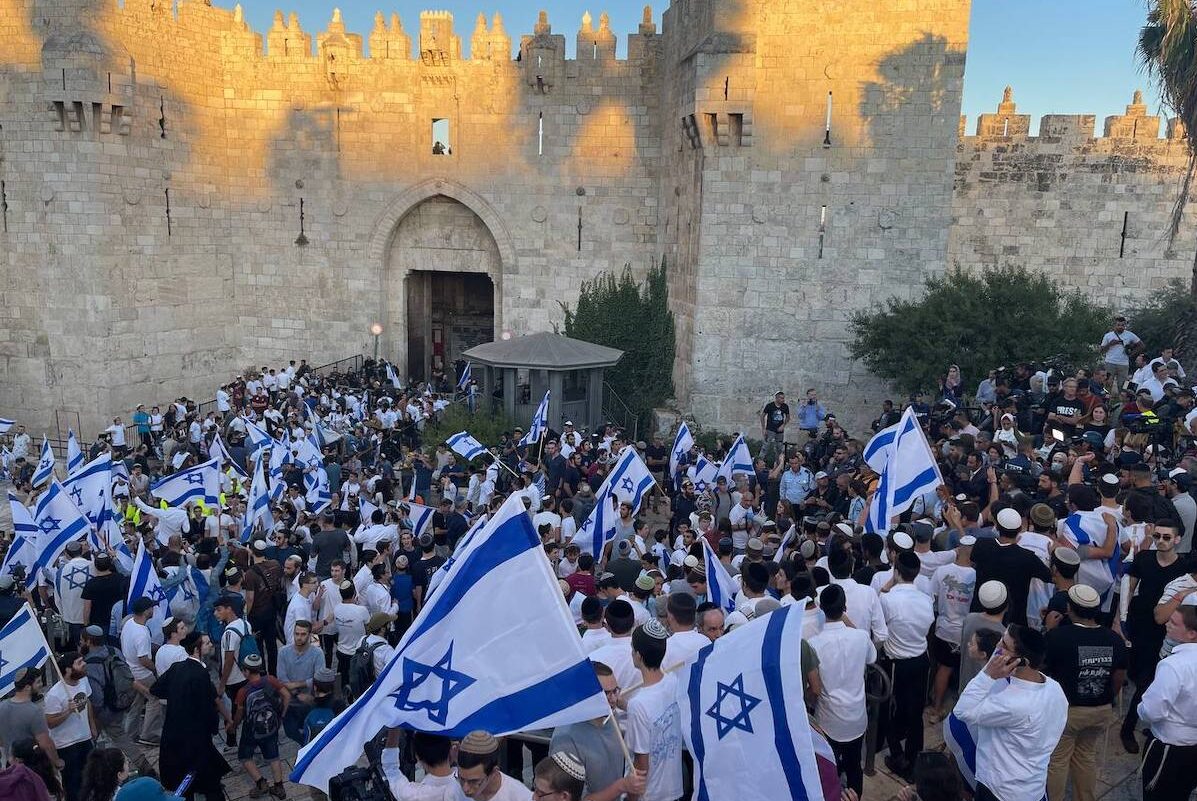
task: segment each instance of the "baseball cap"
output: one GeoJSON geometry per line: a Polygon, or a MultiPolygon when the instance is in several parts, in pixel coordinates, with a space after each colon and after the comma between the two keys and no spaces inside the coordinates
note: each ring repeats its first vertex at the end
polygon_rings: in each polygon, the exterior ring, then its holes
{"type": "Polygon", "coordinates": [[[815,480],[824,479],[829,478],[829,475],[823,471],[819,471],[814,475],[815,480]]]}
{"type": "Polygon", "coordinates": [[[978,592],[978,600],[981,606],[987,610],[992,610],[1001,606],[1006,602],[1008,595],[1005,585],[998,581],[994,580],[983,582],[978,592]]]}

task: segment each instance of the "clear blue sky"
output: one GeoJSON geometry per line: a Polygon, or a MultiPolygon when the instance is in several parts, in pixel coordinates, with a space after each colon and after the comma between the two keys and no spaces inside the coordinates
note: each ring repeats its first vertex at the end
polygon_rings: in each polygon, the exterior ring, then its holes
{"type": "MultiPolygon", "coordinates": [[[[1094,113],[1099,133],[1103,116],[1122,113],[1135,88],[1143,88],[1150,113],[1159,110],[1158,93],[1149,85],[1134,59],[1135,42],[1146,13],[1143,0],[973,0],[963,110],[970,118],[970,131],[978,114],[994,110],[1006,83],[1012,85],[1020,112],[1033,115],[1035,126],[1044,113],[1094,113]]],[[[368,37],[375,11],[398,12],[408,33],[417,33],[419,11],[428,7],[452,11],[466,50],[478,11],[503,13],[506,28],[514,41],[532,29],[538,8],[546,8],[555,32],[565,34],[570,56],[582,13],[590,9],[597,28],[599,12],[607,10],[619,41],[619,57],[626,54],[626,35],[636,30],[643,6],[643,0],[541,0],[531,3],[514,0],[390,0],[339,0],[348,29],[368,37]]],[[[304,29],[313,34],[325,28],[335,0],[291,0],[282,10],[298,12],[304,29]]],[[[247,20],[263,34],[270,26],[276,0],[243,0],[247,20]]],[[[658,26],[665,2],[653,2],[658,26]]],[[[234,0],[216,0],[221,5],[231,5],[234,0]]]]}

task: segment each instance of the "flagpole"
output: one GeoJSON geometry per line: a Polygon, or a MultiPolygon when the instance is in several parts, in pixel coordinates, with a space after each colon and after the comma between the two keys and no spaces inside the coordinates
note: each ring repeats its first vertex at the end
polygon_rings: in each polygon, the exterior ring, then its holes
{"type": "MultiPolygon", "coordinates": [[[[37,627],[40,634],[46,647],[47,655],[47,661],[53,665],[53,673],[58,676],[59,683],[63,681],[63,676],[57,664],[54,651],[47,639],[44,631],[39,624],[37,627]]],[[[27,600],[25,606],[33,620],[38,620],[36,613],[27,600]]]]}
{"type": "Polygon", "coordinates": [[[520,475],[499,458],[492,449],[486,449],[487,455],[491,455],[494,462],[505,469],[518,479],[520,475]]]}

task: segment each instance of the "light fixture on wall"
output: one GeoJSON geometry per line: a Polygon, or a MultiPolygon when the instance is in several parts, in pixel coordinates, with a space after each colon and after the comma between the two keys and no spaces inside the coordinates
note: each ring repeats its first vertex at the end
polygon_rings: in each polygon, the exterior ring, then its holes
{"type": "Polygon", "coordinates": [[[512,331],[508,330],[503,330],[500,335],[502,340],[506,341],[511,339],[513,335],[512,331]]]}
{"type": "Polygon", "coordinates": [[[379,322],[375,322],[370,326],[370,331],[374,338],[374,348],[373,357],[376,362],[378,359],[379,353],[380,337],[383,331],[383,327],[379,322]]]}

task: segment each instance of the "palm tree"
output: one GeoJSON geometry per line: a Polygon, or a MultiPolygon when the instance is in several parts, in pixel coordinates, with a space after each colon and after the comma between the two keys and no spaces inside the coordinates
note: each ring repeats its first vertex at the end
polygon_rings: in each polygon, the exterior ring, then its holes
{"type": "MultiPolygon", "coordinates": [[[[1172,214],[1169,235],[1173,241],[1178,233],[1197,169],[1197,3],[1192,0],[1149,0],[1147,20],[1139,35],[1138,55],[1149,76],[1160,84],[1164,103],[1183,125],[1189,148],[1188,164],[1172,214]]],[[[1190,291],[1190,304],[1185,313],[1179,316],[1174,331],[1174,340],[1181,358],[1191,363],[1197,354],[1197,341],[1188,341],[1197,324],[1197,253],[1195,253],[1190,291]]]]}

